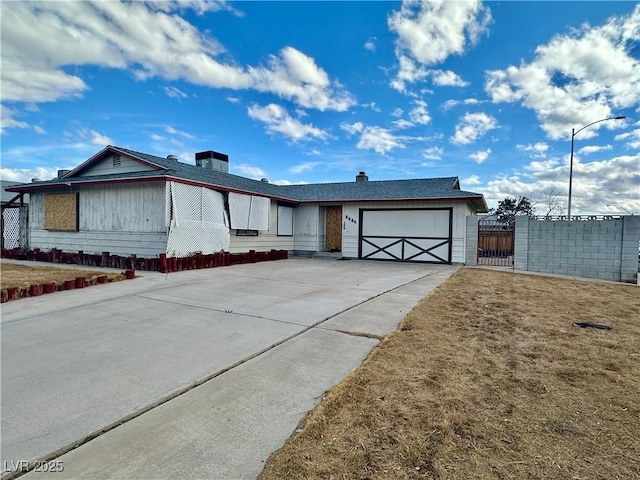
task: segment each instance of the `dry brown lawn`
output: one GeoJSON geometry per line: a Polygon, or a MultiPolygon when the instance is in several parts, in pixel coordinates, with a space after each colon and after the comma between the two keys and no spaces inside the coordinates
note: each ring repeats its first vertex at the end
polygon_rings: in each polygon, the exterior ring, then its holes
{"type": "Polygon", "coordinates": [[[92,271],[81,269],[75,269],[25,265],[2,262],[0,265],[0,288],[16,287],[20,288],[24,288],[34,284],[53,283],[57,285],[62,283],[66,280],[71,280],[82,276],[90,280],[102,275],[107,275],[110,281],[120,280],[125,277],[120,273],[107,273],[99,271],[92,271]]]}
{"type": "Polygon", "coordinates": [[[585,282],[464,268],[419,303],[396,330],[376,347],[362,366],[327,394],[324,401],[310,412],[283,448],[272,455],[259,479],[625,479],[640,479],[640,288],[630,285],[585,282]],[[573,326],[578,320],[612,325],[610,332],[573,326]]]}

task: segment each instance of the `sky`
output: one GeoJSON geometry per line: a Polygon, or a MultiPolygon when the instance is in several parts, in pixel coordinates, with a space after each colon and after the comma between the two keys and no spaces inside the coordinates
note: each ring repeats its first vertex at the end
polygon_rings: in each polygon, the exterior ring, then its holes
{"type": "Polygon", "coordinates": [[[164,157],[173,153],[186,163],[195,163],[194,152],[213,150],[230,155],[230,173],[280,184],[352,181],[360,170],[373,180],[458,176],[462,189],[484,194],[490,208],[507,196],[532,198],[538,213],[566,213],[572,129],[579,131],[574,137],[572,214],[640,214],[640,5],[635,2],[592,1],[584,2],[459,1],[397,2],[370,1],[348,2],[206,2],[189,1],[69,2],[1,2],[1,179],[19,181],[54,178],[58,169],[73,168],[110,144],[164,157]],[[594,121],[624,115],[625,120],[607,120],[579,130],[594,121]]]}

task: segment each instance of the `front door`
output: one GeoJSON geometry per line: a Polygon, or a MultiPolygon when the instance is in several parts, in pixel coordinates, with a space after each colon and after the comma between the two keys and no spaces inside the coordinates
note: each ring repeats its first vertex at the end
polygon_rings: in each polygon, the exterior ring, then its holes
{"type": "Polygon", "coordinates": [[[342,248],[342,206],[328,206],[326,209],[326,233],[325,250],[329,252],[341,252],[342,248]]]}

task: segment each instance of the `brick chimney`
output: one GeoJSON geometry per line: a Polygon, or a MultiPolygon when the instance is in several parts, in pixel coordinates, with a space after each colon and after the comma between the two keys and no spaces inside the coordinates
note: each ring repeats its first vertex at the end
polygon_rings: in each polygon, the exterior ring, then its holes
{"type": "Polygon", "coordinates": [[[361,171],[356,177],[356,182],[365,182],[369,180],[368,177],[364,171],[361,171]]]}

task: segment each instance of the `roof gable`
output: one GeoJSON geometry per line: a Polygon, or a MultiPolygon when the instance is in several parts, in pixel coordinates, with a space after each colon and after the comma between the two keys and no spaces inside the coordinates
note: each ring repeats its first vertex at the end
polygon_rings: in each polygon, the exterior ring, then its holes
{"type": "Polygon", "coordinates": [[[74,169],[64,175],[61,179],[67,179],[81,177],[96,176],[114,174],[123,174],[144,171],[157,171],[163,169],[162,165],[136,155],[132,155],[127,151],[112,146],[108,146],[74,169]]]}

